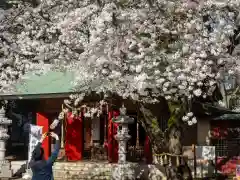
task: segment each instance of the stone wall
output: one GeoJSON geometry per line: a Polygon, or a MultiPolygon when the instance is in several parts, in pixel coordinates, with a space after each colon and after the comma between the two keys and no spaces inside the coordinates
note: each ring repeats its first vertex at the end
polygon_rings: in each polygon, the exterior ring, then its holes
{"type": "MultiPolygon", "coordinates": [[[[95,180],[93,179],[104,180],[110,180],[111,178],[112,171],[114,167],[116,164],[105,163],[101,162],[102,163],[90,162],[75,162],[77,163],[71,162],[56,162],[54,166],[54,179],[57,180],[85,180],[90,179],[95,180]]],[[[154,165],[146,165],[134,164],[135,170],[135,175],[136,179],[147,180],[162,180],[166,179],[166,178],[162,172],[157,169],[154,165]]]]}

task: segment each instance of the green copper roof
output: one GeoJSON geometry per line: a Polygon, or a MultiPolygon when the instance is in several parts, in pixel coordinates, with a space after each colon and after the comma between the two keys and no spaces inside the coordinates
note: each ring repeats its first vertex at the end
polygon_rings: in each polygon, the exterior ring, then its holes
{"type": "Polygon", "coordinates": [[[20,82],[16,84],[16,93],[14,94],[23,95],[43,94],[60,93],[66,93],[73,92],[73,86],[71,82],[72,82],[74,78],[74,74],[71,72],[60,72],[50,71],[45,74],[41,75],[36,75],[33,73],[26,74],[28,78],[22,82],[20,82]]]}

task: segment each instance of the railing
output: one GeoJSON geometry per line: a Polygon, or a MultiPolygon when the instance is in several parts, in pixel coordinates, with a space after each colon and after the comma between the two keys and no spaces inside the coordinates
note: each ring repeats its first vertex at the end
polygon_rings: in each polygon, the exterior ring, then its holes
{"type": "MultiPolygon", "coordinates": [[[[83,153],[83,160],[94,161],[106,161],[107,159],[107,153],[105,148],[101,146],[96,146],[94,147],[90,146],[86,148],[84,148],[83,153]]],[[[57,161],[67,161],[66,154],[65,155],[65,150],[63,149],[61,149],[59,154],[58,157],[57,161]]]]}
{"type": "Polygon", "coordinates": [[[144,147],[142,146],[129,146],[128,149],[127,156],[127,160],[131,162],[143,162],[144,160],[144,147]]]}
{"type": "Polygon", "coordinates": [[[103,145],[98,145],[100,146],[92,146],[91,148],[90,157],[91,155],[91,160],[102,161],[106,161],[108,159],[106,149],[103,145]]]}
{"type": "Polygon", "coordinates": [[[163,166],[181,166],[179,165],[184,164],[184,156],[180,155],[176,155],[168,153],[164,153],[160,154],[155,154],[154,157],[154,162],[155,164],[159,164],[163,166]]]}
{"type": "Polygon", "coordinates": [[[219,157],[228,156],[230,151],[234,151],[235,148],[240,145],[240,138],[236,138],[228,139],[222,138],[220,139],[212,139],[212,143],[213,143],[216,149],[216,156],[219,157]]]}
{"type": "MultiPolygon", "coordinates": [[[[98,145],[100,146],[93,146],[84,149],[84,158],[85,160],[98,161],[106,161],[108,159],[107,154],[106,148],[102,147],[104,146],[98,145]]],[[[144,147],[142,146],[137,147],[135,146],[129,146],[127,152],[127,160],[131,162],[144,162],[145,158],[144,157],[144,147]]]]}
{"type": "Polygon", "coordinates": [[[83,155],[83,159],[86,160],[91,160],[91,156],[92,152],[91,154],[92,148],[93,147],[86,147],[88,148],[84,148],[83,155]]]}
{"type": "Polygon", "coordinates": [[[154,164],[159,165],[165,169],[165,174],[167,177],[167,179],[188,179],[192,179],[192,173],[186,162],[187,161],[184,156],[167,153],[164,153],[160,154],[154,154],[153,158],[154,158],[153,162],[154,164]]]}

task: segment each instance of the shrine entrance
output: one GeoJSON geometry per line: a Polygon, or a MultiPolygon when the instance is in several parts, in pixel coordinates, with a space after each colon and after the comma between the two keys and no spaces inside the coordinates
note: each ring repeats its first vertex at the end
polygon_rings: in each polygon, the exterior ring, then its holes
{"type": "Polygon", "coordinates": [[[127,160],[131,162],[146,162],[151,163],[152,159],[152,154],[149,140],[147,134],[146,134],[144,129],[139,123],[137,118],[140,118],[136,115],[130,115],[130,117],[134,118],[134,123],[128,125],[129,129],[129,134],[131,137],[131,138],[128,142],[128,149],[127,160]]]}
{"type": "MultiPolygon", "coordinates": [[[[112,122],[112,118],[118,116],[119,112],[115,111],[104,113],[99,117],[93,119],[83,116],[73,119],[70,112],[66,117],[53,131],[59,135],[61,142],[61,151],[59,161],[78,161],[82,160],[101,161],[117,162],[118,150],[118,144],[114,137],[117,132],[117,125],[112,122]]],[[[25,100],[16,100],[17,106],[12,113],[11,117],[15,124],[20,121],[12,118],[14,112],[19,119],[20,117],[22,124],[27,122],[38,125],[43,127],[43,133],[51,131],[50,126],[53,121],[58,118],[59,114],[62,110],[63,98],[43,98],[45,99],[25,100]],[[18,109],[19,106],[24,107],[26,112],[25,114],[21,114],[22,110],[18,109]],[[32,115],[32,121],[28,120],[28,114],[30,111],[32,115]],[[27,102],[32,105],[22,105],[23,102],[27,102]]],[[[134,124],[129,125],[129,133],[131,137],[128,144],[128,153],[127,157],[128,161],[136,162],[143,161],[151,162],[151,149],[149,140],[142,126],[138,123],[137,118],[138,118],[137,113],[129,113],[130,117],[135,118],[134,124]]],[[[52,138],[46,138],[42,146],[43,146],[45,153],[45,158],[49,157],[55,143],[52,138]]],[[[27,160],[28,144],[28,135],[25,135],[25,138],[22,151],[26,152],[26,155],[22,159],[27,160]]],[[[13,130],[11,134],[12,138],[15,137],[13,133],[18,131],[13,130]]],[[[9,142],[8,145],[13,145],[13,142],[9,142]]]]}

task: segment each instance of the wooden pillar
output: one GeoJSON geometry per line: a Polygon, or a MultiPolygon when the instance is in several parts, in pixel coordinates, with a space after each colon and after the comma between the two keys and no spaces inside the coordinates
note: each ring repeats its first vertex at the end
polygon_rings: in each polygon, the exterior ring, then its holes
{"type": "Polygon", "coordinates": [[[84,131],[83,129],[84,133],[84,148],[85,146],[86,150],[89,150],[90,149],[92,137],[90,136],[92,136],[91,129],[92,128],[91,125],[92,121],[91,123],[92,120],[89,118],[84,118],[84,127],[83,125],[84,131]]]}
{"type": "MultiPolygon", "coordinates": [[[[39,111],[36,116],[37,116],[36,121],[36,125],[44,127],[43,128],[43,133],[48,132],[49,130],[49,119],[41,113],[39,111]]],[[[48,159],[50,155],[50,147],[49,143],[50,145],[49,137],[46,137],[42,144],[42,146],[44,150],[44,155],[45,159],[48,159]]]]}
{"type": "Polygon", "coordinates": [[[100,118],[98,117],[94,117],[92,121],[92,139],[93,145],[100,145],[100,118]]]}
{"type": "Polygon", "coordinates": [[[107,113],[104,117],[104,143],[107,143],[108,135],[107,137],[108,129],[108,115],[107,113]]]}
{"type": "Polygon", "coordinates": [[[137,134],[136,143],[136,147],[138,150],[140,145],[139,140],[139,124],[137,120],[137,128],[136,132],[137,134]]]}

